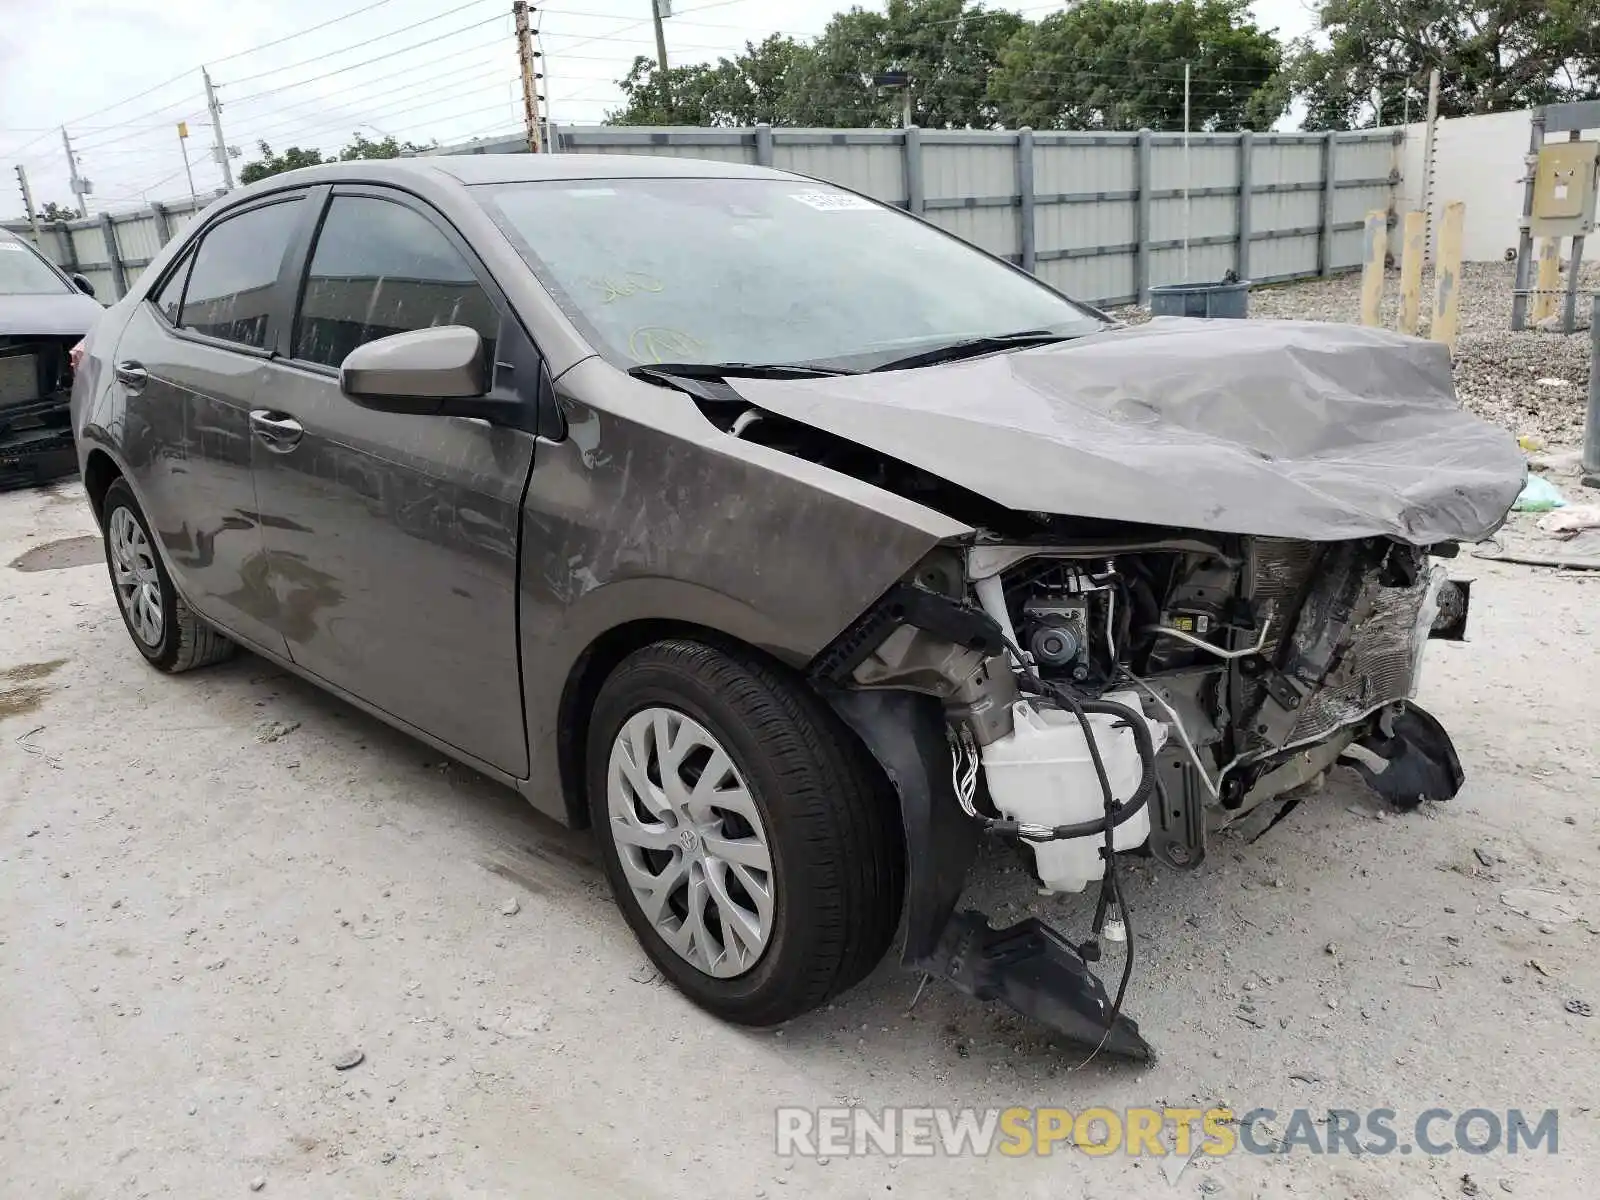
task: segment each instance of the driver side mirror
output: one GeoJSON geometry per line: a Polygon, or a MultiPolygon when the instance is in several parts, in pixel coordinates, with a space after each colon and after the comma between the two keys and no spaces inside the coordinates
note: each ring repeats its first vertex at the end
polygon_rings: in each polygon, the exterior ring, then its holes
{"type": "Polygon", "coordinates": [[[440,326],[396,334],[363,344],[347,355],[340,368],[340,390],[359,405],[381,411],[422,415],[445,414],[471,415],[449,402],[481,398],[488,390],[489,377],[482,338],[476,330],[463,326],[440,326]]]}
{"type": "Polygon", "coordinates": [[[95,288],[85,275],[78,273],[73,273],[70,277],[71,281],[78,290],[83,293],[92,298],[95,296],[95,288]]]}

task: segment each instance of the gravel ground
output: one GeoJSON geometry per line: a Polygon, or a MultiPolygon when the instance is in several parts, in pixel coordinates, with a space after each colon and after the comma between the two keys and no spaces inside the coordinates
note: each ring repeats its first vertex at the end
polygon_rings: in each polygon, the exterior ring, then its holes
{"type": "MultiPolygon", "coordinates": [[[[1515,264],[1465,263],[1454,377],[1459,395],[1466,408],[1520,435],[1530,435],[1548,447],[1581,445],[1590,354],[1588,294],[1580,295],[1579,320],[1583,328],[1571,335],[1533,330],[1513,333],[1509,327],[1515,264]]],[[[1359,272],[1329,278],[1265,287],[1251,292],[1251,316],[1355,323],[1359,320],[1361,281],[1359,272]]],[[[1393,328],[1398,304],[1398,272],[1389,272],[1385,287],[1384,324],[1393,328]]],[[[1600,290],[1600,263],[1585,263],[1580,285],[1589,292],[1600,290]]],[[[1431,309],[1432,271],[1423,276],[1423,332],[1425,336],[1431,309]]],[[[1141,310],[1131,309],[1118,314],[1132,320],[1149,319],[1141,310]]]]}
{"type": "MultiPolygon", "coordinates": [[[[1127,1005],[1161,1056],[1152,1066],[1093,1063],[1001,1010],[885,967],[834,1005],[773,1032],[730,1029],[659,983],[611,902],[587,837],[557,828],[507,792],[253,656],[179,678],[150,671],[120,625],[80,485],[0,496],[0,1048],[0,1197],[277,1197],[490,1200],[518,1197],[1007,1197],[1066,1200],[1119,1196],[1445,1198],[1467,1195],[1591,1196],[1600,1157],[1594,1078],[1600,1020],[1568,1009],[1600,1006],[1600,744],[1594,733],[1600,578],[1472,562],[1475,640],[1433,648],[1421,698],[1453,732],[1469,781],[1455,801],[1402,817],[1386,813],[1344,769],[1257,842],[1237,830],[1217,838],[1202,869],[1182,874],[1130,863],[1127,887],[1138,955],[1127,1005]],[[1064,1150],[1026,1159],[777,1158],[774,1105],[1124,1106],[1213,1104],[1278,1109],[1395,1108],[1400,1130],[1425,1108],[1560,1109],[1559,1154],[1232,1157],[1188,1164],[1064,1150]],[[1501,901],[1518,887],[1557,893],[1566,912],[1532,920],[1501,901]]],[[[1075,934],[1087,926],[1092,898],[1041,900],[1007,854],[980,862],[969,899],[1005,919],[1033,911],[1075,934]]]]}

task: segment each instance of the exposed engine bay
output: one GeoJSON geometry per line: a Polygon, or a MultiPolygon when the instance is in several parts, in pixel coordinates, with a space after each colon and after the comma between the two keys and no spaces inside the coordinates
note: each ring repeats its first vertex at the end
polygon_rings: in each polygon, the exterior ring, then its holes
{"type": "Polygon", "coordinates": [[[1412,704],[1427,639],[1463,636],[1469,585],[1448,580],[1443,562],[1455,545],[1427,549],[1384,538],[1329,543],[1182,533],[1147,543],[1103,541],[1074,546],[992,541],[938,551],[840,638],[814,668],[824,680],[853,689],[902,689],[937,697],[942,707],[955,803],[975,830],[1018,843],[1046,892],[1101,891],[1090,938],[1077,946],[1036,920],[997,932],[976,912],[952,915],[937,948],[919,964],[986,998],[1000,998],[1097,1048],[1143,1057],[1149,1048],[1089,968],[1104,941],[1126,941],[1130,922],[1114,869],[1118,853],[1145,851],[1171,868],[1192,869],[1205,859],[1207,830],[1315,778],[1347,755],[1373,788],[1401,809],[1453,796],[1463,780],[1453,747],[1434,719],[1412,704]],[[1008,964],[1030,963],[1022,992],[1008,964]],[[1054,975],[1056,994],[1046,999],[1040,980],[1054,975]]]}
{"type": "Polygon", "coordinates": [[[1459,409],[1448,355],[1413,339],[1326,323],[1159,321],[940,367],[804,377],[734,365],[723,379],[656,373],[692,397],[717,429],[924,505],[973,531],[943,543],[809,662],[814,684],[866,744],[898,792],[908,849],[906,966],[1011,1006],[1098,1050],[1143,1057],[1151,1051],[1120,1007],[1132,964],[1133,925],[1116,878],[1119,854],[1143,852],[1178,870],[1204,862],[1209,831],[1349,760],[1372,788],[1401,809],[1454,796],[1463,778],[1449,735],[1414,701],[1426,639],[1463,637],[1470,588],[1447,578],[1443,561],[1500,525],[1527,471],[1513,439],[1459,409]],[[998,931],[981,912],[955,912],[966,872],[983,837],[1015,842],[1045,890],[1099,893],[1089,938],[1076,943],[1034,918],[998,931]],[[1113,999],[1091,969],[1105,942],[1127,941],[1122,981],[1113,999]]]}

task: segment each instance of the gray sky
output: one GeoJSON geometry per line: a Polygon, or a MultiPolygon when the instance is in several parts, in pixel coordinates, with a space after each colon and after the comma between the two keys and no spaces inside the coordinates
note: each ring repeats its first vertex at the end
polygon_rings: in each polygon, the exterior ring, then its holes
{"type": "MultiPolygon", "coordinates": [[[[59,126],[66,123],[84,175],[94,183],[90,210],[135,208],[151,199],[176,199],[188,193],[175,122],[188,120],[187,146],[196,188],[203,193],[220,185],[199,68],[208,66],[221,99],[226,140],[244,151],[234,170],[254,155],[257,140],[336,151],[355,134],[447,143],[519,130],[521,122],[510,0],[293,0],[224,6],[213,0],[0,0],[0,214],[22,211],[12,165],[26,166],[36,204],[72,202],[59,126]]],[[[654,54],[649,0],[550,0],[537,15],[548,61],[550,113],[560,123],[595,123],[621,101],[616,84],[636,54],[654,54]]],[[[669,57],[673,63],[713,60],[774,32],[813,37],[848,0],[675,0],[676,15],[666,22],[669,57]]],[[[1256,19],[1286,39],[1309,30],[1308,0],[1254,0],[1256,19]]],[[[1001,5],[1035,18],[1066,5],[1014,0],[1001,5]]]]}

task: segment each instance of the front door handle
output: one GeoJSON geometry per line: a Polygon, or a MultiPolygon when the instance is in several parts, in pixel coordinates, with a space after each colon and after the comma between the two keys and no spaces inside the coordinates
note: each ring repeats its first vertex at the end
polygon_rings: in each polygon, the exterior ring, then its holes
{"type": "Polygon", "coordinates": [[[125,360],[114,365],[114,376],[128,391],[136,393],[142,391],[149,382],[149,373],[140,363],[130,360],[125,360]]]}
{"type": "Polygon", "coordinates": [[[251,427],[256,436],[270,448],[279,452],[286,452],[294,448],[304,434],[304,430],[300,423],[291,417],[269,410],[253,410],[250,414],[251,427]]]}

